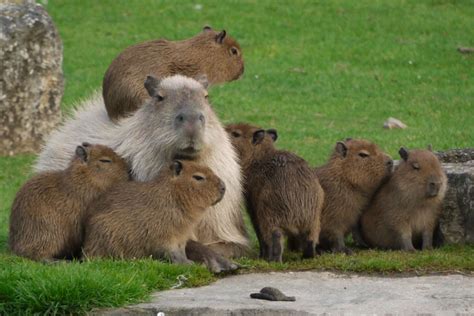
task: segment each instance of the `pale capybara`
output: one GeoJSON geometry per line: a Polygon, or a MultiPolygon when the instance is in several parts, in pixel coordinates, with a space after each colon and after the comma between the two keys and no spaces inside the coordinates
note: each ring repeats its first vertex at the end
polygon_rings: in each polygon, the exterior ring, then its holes
{"type": "Polygon", "coordinates": [[[305,160],[290,152],[276,149],[273,145],[277,138],[277,131],[273,129],[264,130],[257,126],[242,123],[238,124],[230,124],[226,128],[239,155],[244,177],[244,191],[247,208],[259,241],[261,257],[269,261],[282,261],[283,247],[283,236],[289,234],[301,237],[303,244],[303,258],[310,258],[314,256],[315,247],[319,240],[321,211],[324,199],[324,193],[316,176],[305,160]]]}
{"type": "Polygon", "coordinates": [[[350,254],[351,250],[346,247],[344,239],[357,225],[363,209],[366,208],[373,195],[383,182],[390,176],[393,166],[393,160],[375,144],[364,139],[349,139],[338,142],[328,162],[315,170],[325,194],[325,198],[321,218],[321,229],[319,249],[350,254]]]}
{"type": "Polygon", "coordinates": [[[190,262],[185,253],[186,242],[193,237],[193,230],[209,207],[216,204],[224,197],[225,185],[208,167],[201,166],[191,161],[182,161],[175,160],[169,168],[164,168],[154,180],[146,182],[132,182],[115,186],[89,207],[84,240],[84,256],[89,257],[136,258],[144,258],[149,257],[156,258],[169,257],[173,263],[185,264],[190,262]]]}
{"type": "Polygon", "coordinates": [[[227,35],[226,31],[217,32],[206,26],[201,33],[191,38],[180,41],[170,41],[163,39],[149,41],[128,47],[114,59],[105,74],[103,81],[103,95],[108,115],[112,120],[116,121],[132,113],[146,101],[149,96],[143,85],[144,78],[150,74],[160,79],[172,75],[179,74],[194,78],[202,75],[206,75],[210,84],[222,83],[238,79],[244,72],[244,63],[240,46],[233,38],[227,35]]]}
{"type": "Polygon", "coordinates": [[[35,260],[69,259],[80,256],[80,249],[82,242],[82,223],[87,206],[114,184],[128,181],[128,167],[124,160],[107,147],[100,145],[90,145],[84,142],[81,146],[77,146],[74,157],[68,168],[62,171],[48,171],[38,174],[31,179],[19,190],[14,201],[10,218],[9,247],[13,253],[35,260]]]}
{"type": "Polygon", "coordinates": [[[64,125],[52,133],[41,153],[35,167],[36,171],[61,170],[67,166],[67,156],[74,152],[74,144],[78,139],[106,144],[112,148],[129,163],[133,180],[140,181],[149,181],[155,178],[162,168],[167,168],[174,158],[188,158],[210,168],[226,185],[226,193],[222,201],[208,210],[195,230],[197,242],[192,242],[186,249],[191,260],[199,260],[205,262],[212,269],[219,265],[222,270],[227,270],[234,266],[228,261],[215,253],[228,257],[243,256],[248,248],[248,240],[241,210],[243,202],[241,172],[237,155],[224,129],[208,101],[205,81],[199,82],[193,79],[178,75],[159,80],[150,76],[146,81],[146,89],[151,97],[133,115],[116,124],[109,119],[100,96],[85,102],[64,125]]]}
{"type": "Polygon", "coordinates": [[[367,210],[363,212],[361,219],[361,227],[363,239],[368,246],[389,249],[399,249],[409,251],[415,251],[414,245],[421,244],[421,249],[432,249],[433,235],[441,210],[442,202],[447,189],[447,178],[437,157],[429,150],[408,150],[402,147],[399,152],[402,159],[390,179],[377,193],[367,210]]]}

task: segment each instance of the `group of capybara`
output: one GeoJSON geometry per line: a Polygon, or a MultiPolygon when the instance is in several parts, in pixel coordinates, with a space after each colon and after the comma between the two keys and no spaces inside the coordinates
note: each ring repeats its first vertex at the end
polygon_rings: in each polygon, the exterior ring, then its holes
{"type": "Polygon", "coordinates": [[[176,263],[202,262],[214,272],[237,269],[230,259],[248,254],[249,244],[241,208],[245,204],[259,241],[260,257],[270,261],[282,261],[285,237],[291,250],[302,252],[305,259],[323,251],[351,253],[344,240],[350,233],[361,246],[409,250],[430,248],[447,184],[446,177],[436,156],[429,150],[400,150],[401,161],[398,165],[374,143],[361,139],[347,139],[337,142],[327,164],[314,168],[294,153],[275,148],[274,144],[278,137],[277,131],[243,123],[222,125],[209,104],[207,85],[228,82],[240,78],[244,70],[241,48],[225,31],[218,32],[206,26],[200,34],[183,41],[155,40],[126,48],[110,65],[104,77],[102,95],[97,94],[85,101],[63,125],[49,136],[35,166],[36,175],[20,189],[11,208],[9,248],[18,255],[41,261],[77,258],[104,257],[121,258],[166,257],[176,263]]]}

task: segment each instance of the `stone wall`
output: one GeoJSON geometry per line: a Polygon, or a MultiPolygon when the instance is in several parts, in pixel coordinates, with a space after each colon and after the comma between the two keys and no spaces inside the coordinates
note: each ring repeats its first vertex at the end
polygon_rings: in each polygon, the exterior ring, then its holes
{"type": "Polygon", "coordinates": [[[19,153],[30,153],[35,152],[40,148],[42,139],[60,122],[60,104],[63,92],[62,53],[62,44],[57,30],[47,12],[39,5],[31,1],[15,1],[8,4],[0,4],[0,148],[0,155],[13,155],[19,153]]]}

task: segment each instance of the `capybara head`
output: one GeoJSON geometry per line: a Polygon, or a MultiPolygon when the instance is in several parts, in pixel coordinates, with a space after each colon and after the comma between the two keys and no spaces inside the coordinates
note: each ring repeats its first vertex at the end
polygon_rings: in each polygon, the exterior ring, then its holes
{"type": "Polygon", "coordinates": [[[178,204],[185,210],[193,209],[197,208],[203,210],[221,201],[225,192],[225,184],[220,178],[215,175],[213,171],[209,168],[192,161],[181,160],[175,160],[170,167],[171,178],[170,182],[173,188],[173,194],[178,204]]]}
{"type": "Polygon", "coordinates": [[[369,141],[361,139],[353,139],[349,138],[344,141],[337,142],[336,146],[330,160],[331,164],[337,164],[340,170],[342,175],[351,185],[360,190],[368,192],[372,192],[378,188],[382,183],[385,180],[391,175],[393,167],[393,160],[386,154],[375,144],[369,141]]]}
{"type": "Polygon", "coordinates": [[[158,139],[166,138],[166,144],[175,151],[173,157],[176,158],[192,158],[198,155],[203,148],[206,140],[205,137],[208,117],[213,114],[208,101],[207,84],[207,80],[205,76],[201,77],[199,82],[191,78],[179,75],[176,75],[160,80],[152,76],[147,77],[145,83],[145,87],[152,99],[143,107],[143,117],[140,124],[149,125],[142,128],[151,131],[147,136],[158,139]]]}
{"type": "Polygon", "coordinates": [[[444,198],[447,186],[447,178],[437,157],[429,150],[413,150],[409,151],[405,148],[401,147],[399,151],[400,156],[402,159],[397,167],[395,172],[397,176],[398,181],[403,182],[403,186],[406,187],[407,191],[418,197],[434,198],[437,197],[440,199],[444,198]]]}
{"type": "Polygon", "coordinates": [[[197,37],[205,39],[202,43],[206,49],[202,51],[207,55],[204,57],[209,59],[207,63],[203,63],[204,70],[206,74],[213,74],[211,80],[211,84],[221,83],[233,80],[239,79],[242,75],[244,71],[244,62],[241,49],[239,44],[236,40],[229,36],[225,30],[219,32],[215,31],[209,26],[205,26],[202,33],[197,37]]]}
{"type": "Polygon", "coordinates": [[[118,182],[129,180],[129,169],[127,163],[110,148],[102,145],[92,145],[85,142],[76,147],[75,154],[73,162],[76,172],[88,174],[87,175],[90,181],[97,186],[105,189],[118,182]]]}
{"type": "Polygon", "coordinates": [[[265,155],[266,151],[274,149],[274,143],[278,137],[277,131],[274,129],[269,129],[265,130],[259,127],[244,123],[240,123],[236,124],[230,124],[226,126],[226,130],[230,137],[232,144],[238,153],[242,165],[245,165],[265,155]]]}

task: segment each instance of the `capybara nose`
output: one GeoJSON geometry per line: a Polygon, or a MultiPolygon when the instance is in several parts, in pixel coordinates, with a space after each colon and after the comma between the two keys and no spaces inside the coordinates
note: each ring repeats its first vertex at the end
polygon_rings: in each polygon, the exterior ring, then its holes
{"type": "Polygon", "coordinates": [[[219,187],[219,191],[221,194],[221,196],[224,196],[226,189],[224,182],[221,180],[220,179],[219,187]]]}
{"type": "Polygon", "coordinates": [[[440,184],[436,182],[429,182],[428,187],[428,196],[430,197],[434,197],[438,195],[440,187],[440,184]]]}

